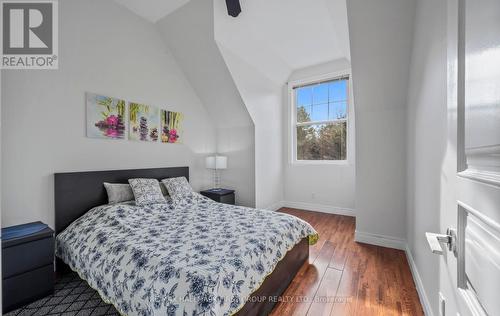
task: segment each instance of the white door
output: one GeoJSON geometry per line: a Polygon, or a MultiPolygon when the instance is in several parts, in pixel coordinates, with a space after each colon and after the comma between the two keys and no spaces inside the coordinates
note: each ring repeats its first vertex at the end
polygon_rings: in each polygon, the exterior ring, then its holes
{"type": "MultiPolygon", "coordinates": [[[[456,159],[456,171],[450,179],[446,178],[442,187],[447,190],[449,199],[440,216],[440,226],[444,233],[448,227],[456,231],[456,240],[450,250],[444,248],[440,271],[440,289],[446,299],[446,315],[500,315],[500,0],[448,0],[448,106],[449,122],[448,149],[449,159],[456,159]]],[[[429,235],[431,246],[433,238],[440,237],[429,235]]]]}

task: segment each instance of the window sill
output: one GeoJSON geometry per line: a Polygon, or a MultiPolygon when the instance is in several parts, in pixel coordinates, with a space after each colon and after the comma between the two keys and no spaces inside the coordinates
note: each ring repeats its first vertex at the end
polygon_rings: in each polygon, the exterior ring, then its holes
{"type": "Polygon", "coordinates": [[[305,166],[324,165],[335,165],[346,166],[350,165],[348,160],[296,160],[289,163],[293,166],[305,166]]]}

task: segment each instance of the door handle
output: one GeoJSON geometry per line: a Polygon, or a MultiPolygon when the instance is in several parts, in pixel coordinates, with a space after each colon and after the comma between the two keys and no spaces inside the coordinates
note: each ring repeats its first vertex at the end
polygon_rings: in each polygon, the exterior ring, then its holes
{"type": "Polygon", "coordinates": [[[425,233],[427,241],[432,252],[432,253],[442,255],[443,253],[443,248],[441,244],[445,244],[448,250],[453,252],[456,256],[456,229],[449,228],[446,234],[441,234],[431,233],[427,232],[425,233]]]}

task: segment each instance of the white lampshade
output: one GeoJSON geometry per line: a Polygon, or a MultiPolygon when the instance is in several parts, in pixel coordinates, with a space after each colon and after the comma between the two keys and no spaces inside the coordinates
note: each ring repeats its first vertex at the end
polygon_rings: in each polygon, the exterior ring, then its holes
{"type": "Polygon", "coordinates": [[[206,157],[206,168],[209,169],[215,169],[215,156],[210,156],[206,157]]]}
{"type": "Polygon", "coordinates": [[[222,169],[226,169],[227,167],[227,157],[225,156],[208,156],[210,157],[206,157],[206,168],[209,169],[215,169],[217,170],[222,169]]]}

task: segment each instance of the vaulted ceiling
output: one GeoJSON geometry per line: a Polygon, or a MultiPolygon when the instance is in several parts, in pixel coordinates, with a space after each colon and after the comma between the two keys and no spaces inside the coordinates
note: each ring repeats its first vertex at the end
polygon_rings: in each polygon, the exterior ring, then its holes
{"type": "Polygon", "coordinates": [[[116,2],[124,6],[133,12],[142,17],[154,23],[169,14],[176,10],[185,4],[191,0],[188,0],[125,0],[113,0],[116,2]]]}
{"type": "MultiPolygon", "coordinates": [[[[344,0],[241,0],[242,12],[236,19],[225,14],[224,0],[215,0],[215,30],[216,40],[237,55],[256,67],[261,67],[265,73],[274,67],[277,72],[286,72],[343,58],[349,59],[349,49],[346,6],[344,0]]],[[[272,77],[280,75],[276,72],[272,77]]]]}
{"type": "MultiPolygon", "coordinates": [[[[241,0],[242,13],[236,18],[228,16],[225,5],[225,0],[203,0],[214,1],[216,40],[248,63],[269,73],[269,77],[280,81],[294,70],[342,58],[350,60],[347,18],[346,0],[241,0]]],[[[154,23],[183,6],[191,0],[114,0],[130,10],[154,23]]]]}

